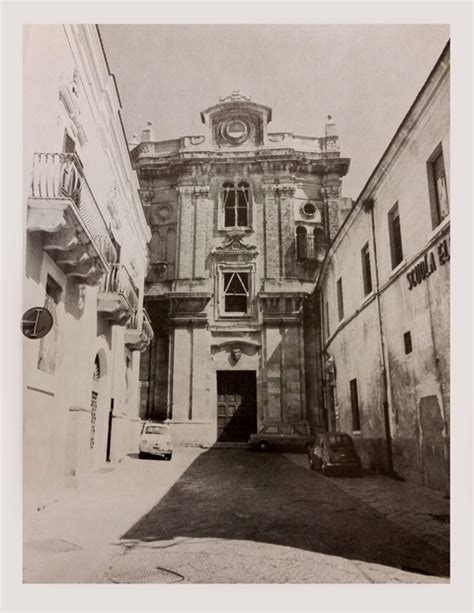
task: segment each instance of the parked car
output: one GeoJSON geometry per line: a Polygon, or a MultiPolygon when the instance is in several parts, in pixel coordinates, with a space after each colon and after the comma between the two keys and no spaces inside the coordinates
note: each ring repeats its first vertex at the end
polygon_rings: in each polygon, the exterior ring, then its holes
{"type": "Polygon", "coordinates": [[[312,470],[319,470],[324,474],[328,474],[331,472],[339,472],[348,471],[360,476],[362,471],[362,464],[352,439],[348,434],[340,432],[327,432],[329,433],[318,434],[314,444],[310,449],[308,453],[309,465],[312,470]]]}
{"type": "Polygon", "coordinates": [[[304,423],[296,424],[289,424],[277,423],[263,425],[258,433],[251,434],[249,440],[249,445],[262,451],[266,451],[270,449],[287,450],[297,450],[305,452],[309,450],[315,438],[310,434],[308,424],[304,423]]]}
{"type": "Polygon", "coordinates": [[[139,444],[139,457],[143,458],[151,455],[164,457],[168,462],[172,457],[172,443],[169,425],[164,423],[150,422],[144,422],[142,429],[139,444]]]}

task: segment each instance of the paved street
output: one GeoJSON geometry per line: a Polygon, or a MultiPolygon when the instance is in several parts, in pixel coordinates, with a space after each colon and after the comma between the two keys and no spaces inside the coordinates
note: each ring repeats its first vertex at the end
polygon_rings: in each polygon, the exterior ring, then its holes
{"type": "Polygon", "coordinates": [[[176,451],[172,463],[132,457],[115,469],[95,474],[83,492],[69,493],[65,499],[37,514],[25,526],[25,581],[32,582],[173,583],[298,583],[445,582],[449,572],[449,502],[438,494],[379,476],[354,479],[327,478],[308,470],[305,455],[260,453],[242,449],[183,450],[176,451]]]}

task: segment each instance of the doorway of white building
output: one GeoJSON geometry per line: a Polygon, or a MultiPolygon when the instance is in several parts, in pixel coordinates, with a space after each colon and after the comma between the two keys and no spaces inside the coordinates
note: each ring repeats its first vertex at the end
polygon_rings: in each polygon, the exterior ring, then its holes
{"type": "Polygon", "coordinates": [[[257,423],[256,410],[256,371],[217,371],[217,440],[223,442],[242,442],[247,441],[250,434],[256,432],[257,423]]]}

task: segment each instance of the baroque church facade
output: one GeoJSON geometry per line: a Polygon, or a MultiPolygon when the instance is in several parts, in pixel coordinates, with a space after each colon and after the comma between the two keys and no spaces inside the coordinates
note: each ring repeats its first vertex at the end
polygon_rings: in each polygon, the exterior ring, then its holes
{"type": "Polygon", "coordinates": [[[151,124],[143,131],[141,142],[132,144],[131,159],[138,176],[145,215],[152,232],[144,300],[155,333],[151,344],[140,360],[140,418],[169,420],[176,443],[210,445],[217,441],[245,441],[263,425],[278,422],[315,430],[326,426],[318,374],[319,333],[314,325],[304,325],[316,317],[314,301],[309,299],[328,246],[351,207],[352,200],[341,197],[342,179],[349,169],[349,159],[340,156],[335,126],[330,116],[323,137],[309,137],[268,131],[272,109],[235,92],[201,113],[205,134],[164,141],[155,140],[151,124]]]}

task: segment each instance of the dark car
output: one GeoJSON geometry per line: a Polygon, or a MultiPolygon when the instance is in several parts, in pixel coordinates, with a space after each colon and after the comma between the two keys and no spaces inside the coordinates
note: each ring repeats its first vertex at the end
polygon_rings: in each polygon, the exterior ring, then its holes
{"type": "Polygon", "coordinates": [[[309,427],[307,423],[288,424],[279,423],[267,424],[262,426],[258,433],[251,434],[249,440],[249,445],[262,451],[271,449],[278,450],[292,450],[305,452],[309,450],[314,442],[314,438],[309,431],[309,427]]]}
{"type": "Polygon", "coordinates": [[[358,476],[362,474],[362,464],[352,439],[348,434],[340,432],[329,432],[316,435],[316,439],[314,444],[308,452],[309,461],[309,465],[312,470],[319,470],[326,475],[332,472],[350,472],[358,476]]]}

